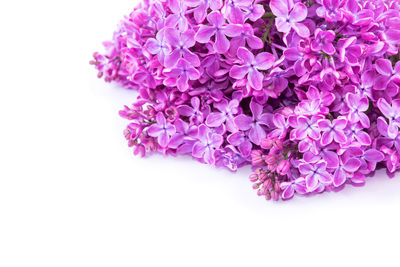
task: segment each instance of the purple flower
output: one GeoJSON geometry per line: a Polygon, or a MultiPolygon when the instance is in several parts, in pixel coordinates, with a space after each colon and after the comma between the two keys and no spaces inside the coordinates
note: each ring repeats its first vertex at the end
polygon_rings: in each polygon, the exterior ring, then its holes
{"type": "Polygon", "coordinates": [[[164,113],[158,112],[156,116],[156,123],[150,126],[147,131],[149,135],[153,137],[157,137],[158,144],[163,148],[167,147],[170,140],[170,137],[176,132],[175,128],[171,123],[167,122],[163,114],[164,113]]]}
{"type": "Polygon", "coordinates": [[[261,140],[266,137],[265,131],[261,125],[268,125],[268,119],[269,115],[263,112],[263,107],[259,104],[254,101],[250,102],[250,108],[252,113],[252,117],[242,114],[238,115],[234,120],[235,123],[239,130],[244,131],[250,130],[249,133],[249,138],[252,143],[259,145],[261,140]]]}
{"type": "Polygon", "coordinates": [[[334,140],[339,144],[343,144],[347,142],[347,138],[343,130],[344,130],[347,124],[347,120],[346,119],[342,117],[343,118],[334,119],[331,123],[331,121],[325,119],[318,122],[318,125],[321,131],[323,132],[321,140],[321,145],[325,146],[329,144],[334,140]]]}
{"type": "Polygon", "coordinates": [[[322,30],[318,28],[315,32],[315,38],[311,43],[311,49],[316,52],[322,51],[329,55],[333,55],[336,51],[332,43],[334,43],[333,42],[335,38],[335,32],[331,30],[325,31],[322,30]]]}
{"type": "Polygon", "coordinates": [[[252,53],[243,47],[239,47],[237,53],[237,57],[241,60],[243,65],[234,65],[230,70],[229,74],[232,78],[239,79],[243,79],[247,75],[248,84],[256,90],[262,90],[262,84],[264,76],[259,70],[267,70],[272,67],[274,61],[274,57],[272,54],[265,52],[258,54],[255,58],[252,53]]]}
{"type": "Polygon", "coordinates": [[[346,0],[323,0],[323,6],[317,8],[316,12],[319,17],[324,18],[328,21],[331,22],[341,21],[343,18],[343,11],[342,9],[346,2],[346,0]]]}
{"type": "Polygon", "coordinates": [[[400,127],[400,99],[397,99],[393,100],[391,106],[384,98],[380,98],[377,102],[377,106],[384,116],[389,119],[389,124],[388,131],[392,132],[393,134],[398,128],[396,127],[400,127]]]}
{"type": "MultiPolygon", "coordinates": [[[[391,60],[379,58],[381,59],[376,60],[375,65],[376,71],[381,75],[376,79],[374,89],[379,90],[385,90],[389,84],[390,82],[400,83],[400,61],[396,63],[396,64],[393,70],[391,60]]],[[[393,97],[398,91],[398,85],[396,84],[391,84],[391,85],[396,87],[395,93],[393,93],[393,97]]]]}
{"type": "Polygon", "coordinates": [[[270,7],[273,14],[278,17],[275,20],[275,24],[278,30],[279,31],[285,33],[289,33],[291,29],[294,29],[298,35],[305,38],[309,37],[310,33],[309,29],[305,25],[300,22],[306,19],[307,15],[307,7],[302,3],[298,2],[294,4],[292,0],[270,0],[270,7]]]}
{"type": "Polygon", "coordinates": [[[273,115],[272,121],[273,123],[276,128],[268,134],[269,138],[276,138],[283,139],[286,135],[289,127],[289,123],[288,122],[282,114],[277,113],[273,115]]]}
{"type": "Polygon", "coordinates": [[[346,128],[344,131],[347,137],[348,141],[353,143],[355,140],[361,144],[362,145],[371,145],[371,138],[369,134],[367,132],[363,131],[364,127],[359,123],[348,123],[346,128]]]}
{"type": "Polygon", "coordinates": [[[246,158],[250,156],[252,148],[253,147],[246,133],[246,132],[239,131],[231,134],[227,137],[227,141],[232,145],[238,147],[238,149],[243,157],[246,158]]]}
{"type": "Polygon", "coordinates": [[[299,170],[305,179],[307,188],[310,192],[314,191],[318,186],[319,182],[323,184],[331,184],[333,180],[333,178],[331,174],[326,171],[326,168],[327,164],[324,160],[315,164],[303,163],[299,165],[299,170]]]}
{"type": "Polygon", "coordinates": [[[230,42],[230,54],[235,55],[236,55],[237,51],[239,47],[246,47],[246,43],[251,49],[260,49],[264,47],[264,44],[262,40],[258,37],[254,35],[254,31],[250,24],[245,24],[243,25],[241,30],[240,35],[237,36],[232,38],[230,42]]]}
{"type": "Polygon", "coordinates": [[[184,143],[189,140],[189,141],[194,140],[198,133],[198,127],[194,125],[190,126],[189,125],[189,124],[180,119],[179,119],[175,121],[174,125],[176,129],[176,133],[172,136],[168,145],[169,148],[177,149],[178,148],[184,143]]]}
{"type": "Polygon", "coordinates": [[[193,47],[195,43],[194,36],[194,30],[188,30],[180,34],[176,29],[170,28],[165,28],[165,38],[170,46],[175,48],[170,54],[166,54],[165,61],[165,66],[168,68],[175,66],[180,58],[184,58],[189,62],[195,67],[200,66],[200,61],[197,55],[190,51],[189,48],[193,47]]]}
{"type": "Polygon", "coordinates": [[[215,159],[214,154],[216,149],[220,148],[223,142],[223,138],[220,134],[212,133],[211,130],[205,125],[203,124],[199,126],[198,141],[194,144],[192,152],[193,157],[204,159],[205,162],[211,165],[215,163],[215,159]]]}
{"type": "Polygon", "coordinates": [[[219,112],[213,112],[208,115],[206,121],[206,125],[210,127],[218,127],[225,122],[226,122],[226,127],[229,132],[233,132],[237,131],[236,125],[234,123],[233,118],[234,120],[234,115],[238,113],[238,109],[239,103],[236,99],[229,101],[223,100],[219,103],[215,103],[214,106],[217,110],[221,111],[219,112]]]}
{"type": "Polygon", "coordinates": [[[226,24],[226,21],[222,14],[218,11],[213,11],[206,17],[211,26],[201,25],[195,36],[195,40],[200,43],[208,43],[211,37],[215,35],[215,41],[214,43],[216,52],[223,54],[227,52],[229,48],[230,43],[226,36],[233,37],[240,35],[241,31],[241,26],[232,24],[226,24]]]}
{"type": "Polygon", "coordinates": [[[333,175],[333,183],[335,187],[338,187],[344,184],[349,176],[353,173],[357,171],[361,165],[361,161],[359,159],[353,158],[349,158],[344,164],[341,158],[340,162],[338,166],[337,166],[333,175]]]}
{"type": "Polygon", "coordinates": [[[282,191],[282,195],[281,193],[282,199],[286,200],[292,198],[295,192],[302,194],[306,193],[307,190],[306,189],[305,179],[302,177],[301,177],[289,182],[283,182],[280,184],[280,188],[282,191]]]}
{"type": "Polygon", "coordinates": [[[161,29],[156,35],[156,39],[152,38],[150,38],[146,41],[145,48],[152,54],[157,56],[161,64],[164,64],[165,56],[170,54],[171,49],[165,39],[165,29],[161,29]]]}
{"type": "Polygon", "coordinates": [[[208,9],[211,8],[212,11],[217,10],[221,8],[222,6],[222,0],[185,0],[186,4],[191,7],[196,7],[193,9],[194,17],[197,23],[202,23],[206,17],[208,9]]]}
{"type": "Polygon", "coordinates": [[[198,97],[194,97],[192,98],[191,99],[191,104],[192,106],[185,105],[181,105],[177,107],[178,111],[181,116],[189,117],[191,123],[194,124],[199,124],[203,122],[204,118],[203,112],[200,109],[200,101],[198,97]]]}
{"type": "Polygon", "coordinates": [[[312,118],[308,118],[304,116],[294,117],[289,118],[289,124],[294,128],[291,133],[291,137],[298,140],[302,140],[306,138],[307,136],[315,140],[317,140],[321,138],[320,130],[318,126],[318,121],[324,118],[322,117],[324,116],[317,115],[315,116],[310,117],[312,118]]]}
{"type": "Polygon", "coordinates": [[[360,122],[363,127],[368,128],[370,127],[370,121],[368,117],[364,112],[368,110],[369,106],[369,102],[367,98],[354,94],[350,93],[346,93],[346,103],[350,110],[348,114],[348,119],[351,123],[355,123],[360,122]]]}
{"type": "Polygon", "coordinates": [[[182,58],[180,58],[177,63],[175,67],[167,69],[166,69],[162,72],[170,79],[166,79],[163,83],[167,86],[172,86],[176,85],[178,89],[182,92],[187,91],[189,88],[189,80],[195,80],[199,79],[201,75],[199,71],[193,67],[191,63],[186,60],[182,58]]]}

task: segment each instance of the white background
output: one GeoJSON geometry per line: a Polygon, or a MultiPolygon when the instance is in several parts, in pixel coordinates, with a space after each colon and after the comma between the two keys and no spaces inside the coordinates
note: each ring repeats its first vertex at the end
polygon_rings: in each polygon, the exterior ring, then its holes
{"type": "Polygon", "coordinates": [[[299,197],[287,202],[272,203],[256,196],[247,177],[250,171],[247,167],[235,174],[203,165],[190,159],[156,156],[144,159],[133,156],[122,135],[122,131],[127,122],[118,117],[118,109],[134,101],[134,93],[97,80],[95,70],[88,65],[92,52],[101,49],[101,42],[110,38],[120,19],[133,8],[135,1],[116,0],[112,1],[8,1],[1,4],[0,15],[0,128],[0,267],[23,266],[97,266],[321,266],[399,266],[400,179],[387,179],[385,172],[380,172],[361,188],[348,187],[339,193],[328,193],[309,198],[299,197]]]}

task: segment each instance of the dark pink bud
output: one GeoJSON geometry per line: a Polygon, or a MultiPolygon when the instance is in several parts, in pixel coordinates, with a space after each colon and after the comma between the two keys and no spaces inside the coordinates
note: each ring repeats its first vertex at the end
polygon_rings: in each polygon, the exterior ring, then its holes
{"type": "Polygon", "coordinates": [[[251,182],[255,182],[259,179],[257,174],[253,173],[249,176],[249,178],[251,182]]]}
{"type": "Polygon", "coordinates": [[[284,160],[282,160],[278,165],[276,170],[279,175],[286,175],[289,169],[290,165],[288,160],[286,159],[284,160]]]}
{"type": "Polygon", "coordinates": [[[273,145],[273,140],[269,138],[263,138],[260,143],[261,148],[266,149],[270,149],[273,145]]]}
{"type": "Polygon", "coordinates": [[[261,166],[265,165],[265,163],[263,157],[263,153],[259,150],[253,150],[251,153],[251,158],[253,167],[254,166],[261,166]]]}

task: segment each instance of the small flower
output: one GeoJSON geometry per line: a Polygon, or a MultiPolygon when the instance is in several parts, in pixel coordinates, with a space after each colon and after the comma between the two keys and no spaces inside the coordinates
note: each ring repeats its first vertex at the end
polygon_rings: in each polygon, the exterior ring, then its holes
{"type": "Polygon", "coordinates": [[[215,163],[215,159],[214,154],[216,149],[220,148],[223,142],[223,138],[220,134],[212,133],[211,130],[205,125],[203,124],[199,126],[198,141],[194,144],[192,152],[193,157],[204,159],[205,162],[211,165],[215,163]]]}
{"type": "Polygon", "coordinates": [[[334,140],[339,144],[343,144],[347,142],[347,138],[343,130],[346,126],[347,125],[347,121],[344,117],[336,119],[335,118],[332,122],[326,119],[318,121],[318,125],[321,131],[323,132],[321,140],[321,145],[325,146],[329,144],[334,140]]]}
{"type": "Polygon", "coordinates": [[[199,124],[203,122],[204,118],[204,115],[200,108],[200,101],[198,97],[195,97],[191,98],[191,106],[185,105],[181,105],[177,107],[178,111],[181,116],[189,117],[191,123],[195,124],[199,124]]]}
{"type": "Polygon", "coordinates": [[[151,54],[156,55],[157,55],[158,59],[161,64],[164,64],[165,56],[170,54],[171,49],[167,42],[166,43],[165,34],[165,29],[161,29],[156,35],[156,38],[150,38],[146,41],[145,46],[145,47],[151,54]]]}
{"type": "Polygon", "coordinates": [[[195,80],[199,79],[201,75],[199,71],[193,67],[191,63],[186,60],[182,58],[180,58],[177,63],[175,67],[168,69],[166,69],[162,72],[170,79],[167,79],[163,82],[168,86],[172,86],[176,85],[178,89],[182,92],[187,91],[189,88],[189,80],[195,80]]]}
{"type": "Polygon", "coordinates": [[[400,127],[400,99],[397,99],[393,100],[391,106],[384,98],[380,98],[377,102],[377,106],[379,109],[388,120],[389,118],[389,126],[388,130],[393,133],[397,130],[394,128],[400,127]]]}
{"type": "Polygon", "coordinates": [[[324,116],[317,115],[315,116],[310,117],[312,118],[308,118],[304,116],[300,116],[296,118],[289,118],[289,122],[294,129],[292,130],[291,135],[294,138],[298,140],[302,140],[306,138],[307,136],[315,140],[317,140],[321,138],[320,130],[318,126],[318,121],[324,118],[322,117],[324,116]]]}
{"type": "Polygon", "coordinates": [[[165,38],[169,45],[175,49],[170,53],[166,54],[165,59],[165,66],[168,68],[174,67],[177,63],[180,58],[183,58],[190,62],[192,66],[197,67],[200,65],[200,61],[197,55],[189,50],[189,48],[193,47],[195,44],[194,36],[195,34],[193,30],[188,30],[180,34],[176,29],[172,28],[165,28],[165,38]]]}
{"type": "Polygon", "coordinates": [[[292,198],[295,192],[302,194],[306,193],[306,188],[305,179],[302,177],[301,177],[289,182],[283,182],[280,184],[280,188],[282,191],[281,197],[285,200],[292,198]]]}
{"type": "Polygon", "coordinates": [[[249,137],[250,141],[259,146],[261,139],[266,137],[265,131],[261,125],[268,125],[268,119],[269,115],[263,112],[263,107],[259,104],[254,101],[250,102],[250,108],[252,112],[252,117],[242,114],[238,115],[234,120],[235,123],[239,130],[245,131],[249,130],[249,137]]]}
{"type": "Polygon", "coordinates": [[[335,32],[331,30],[325,31],[322,30],[318,28],[315,32],[315,38],[316,39],[311,42],[311,49],[316,52],[322,51],[329,55],[333,55],[336,51],[335,48],[332,43],[334,41],[335,37],[335,32]]]}
{"type": "Polygon", "coordinates": [[[381,75],[376,79],[374,89],[379,90],[385,90],[391,82],[393,84],[390,85],[396,87],[397,91],[396,89],[394,93],[392,93],[393,97],[398,91],[398,85],[395,83],[400,83],[400,61],[396,63],[396,64],[393,70],[392,65],[391,60],[379,58],[381,59],[376,60],[375,65],[375,67],[376,71],[381,75]],[[394,85],[392,82],[395,82],[394,85]]]}
{"type": "Polygon", "coordinates": [[[226,21],[222,14],[218,11],[213,11],[206,17],[211,26],[201,25],[195,36],[195,40],[200,43],[208,43],[211,37],[215,35],[215,42],[214,44],[216,52],[222,54],[227,52],[229,48],[230,43],[226,36],[233,37],[240,35],[241,31],[241,26],[232,24],[226,24],[226,21]]]}
{"type": "Polygon", "coordinates": [[[248,84],[256,90],[262,90],[262,83],[265,76],[258,70],[267,70],[271,68],[274,62],[274,57],[272,54],[265,52],[259,54],[255,57],[251,52],[244,47],[239,47],[237,53],[238,58],[241,60],[243,65],[234,65],[230,70],[229,74],[232,78],[239,79],[243,79],[247,75],[248,84]]]}
{"type": "Polygon", "coordinates": [[[350,93],[346,93],[346,101],[348,108],[349,106],[350,111],[348,114],[348,120],[352,123],[356,123],[360,121],[361,125],[366,128],[370,128],[370,121],[368,117],[364,112],[368,110],[369,106],[369,102],[367,98],[366,97],[362,97],[358,95],[350,93]]]}
{"type": "Polygon", "coordinates": [[[303,163],[299,165],[299,169],[300,173],[304,176],[306,183],[307,189],[311,192],[317,189],[319,182],[323,184],[331,184],[333,180],[332,175],[326,171],[326,167],[327,163],[325,161],[321,161],[315,164],[303,163]]]}
{"type": "Polygon", "coordinates": [[[213,106],[221,112],[213,112],[208,115],[206,121],[206,125],[210,127],[217,127],[221,126],[225,121],[228,132],[233,132],[237,131],[236,125],[234,123],[233,118],[234,120],[234,115],[238,113],[238,109],[239,103],[238,101],[234,99],[229,102],[225,100],[220,101],[222,102],[216,103],[213,106]]]}
{"type": "Polygon", "coordinates": [[[306,19],[307,15],[307,8],[302,2],[298,2],[293,5],[293,0],[270,0],[270,6],[272,13],[277,17],[275,20],[275,24],[278,30],[279,31],[285,33],[289,33],[291,29],[294,29],[298,35],[305,38],[309,37],[310,33],[309,29],[305,25],[300,22],[306,19]]]}
{"type": "Polygon", "coordinates": [[[147,131],[149,135],[153,137],[157,137],[158,144],[163,148],[167,147],[168,144],[170,140],[170,137],[176,132],[175,128],[171,123],[167,122],[162,112],[158,112],[156,116],[156,124],[151,125],[148,129],[147,131]]]}
{"type": "Polygon", "coordinates": [[[247,132],[238,131],[236,132],[231,134],[227,137],[227,141],[232,145],[237,147],[243,157],[245,158],[249,157],[253,146],[248,137],[246,133],[247,132]]]}
{"type": "Polygon", "coordinates": [[[345,0],[324,0],[322,1],[323,5],[322,6],[316,9],[316,12],[319,17],[324,18],[328,21],[331,22],[341,21],[343,18],[343,11],[342,9],[347,1],[345,0]]]}

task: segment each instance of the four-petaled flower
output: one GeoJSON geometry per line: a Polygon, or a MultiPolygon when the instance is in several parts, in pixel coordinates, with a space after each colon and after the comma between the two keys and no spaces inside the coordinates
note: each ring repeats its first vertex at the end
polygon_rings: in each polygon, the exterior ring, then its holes
{"type": "Polygon", "coordinates": [[[270,7],[273,14],[277,16],[275,20],[275,24],[278,30],[279,31],[285,33],[289,33],[291,29],[294,29],[298,35],[305,38],[309,37],[310,33],[309,29],[301,22],[305,20],[307,16],[307,7],[303,3],[299,2],[294,4],[294,0],[270,0],[270,7]]]}
{"type": "Polygon", "coordinates": [[[259,54],[255,57],[250,51],[243,47],[239,47],[237,53],[239,59],[241,60],[243,65],[234,65],[231,69],[229,74],[232,78],[239,79],[243,79],[247,75],[248,84],[256,90],[262,90],[262,83],[265,76],[258,70],[268,70],[273,66],[274,62],[274,56],[268,52],[264,52],[259,54]]]}
{"type": "Polygon", "coordinates": [[[339,144],[343,144],[347,142],[347,138],[343,130],[344,130],[347,124],[347,120],[345,118],[341,117],[341,118],[334,119],[332,122],[326,119],[318,121],[318,125],[321,131],[323,132],[321,140],[321,145],[325,146],[329,144],[334,140],[339,144]]]}
{"type": "Polygon", "coordinates": [[[351,93],[347,93],[346,96],[346,101],[347,105],[350,110],[348,114],[348,118],[349,122],[354,123],[360,122],[363,127],[368,128],[370,127],[370,122],[369,118],[364,112],[368,110],[369,106],[369,102],[367,97],[363,96],[361,96],[351,93]]]}
{"type": "Polygon", "coordinates": [[[245,131],[249,130],[249,137],[250,141],[259,146],[261,139],[266,137],[265,131],[261,125],[267,125],[269,120],[269,114],[263,112],[263,107],[259,104],[254,101],[250,102],[250,108],[252,113],[252,117],[242,114],[238,115],[234,120],[235,123],[239,130],[245,131]]]}
{"type": "Polygon", "coordinates": [[[305,179],[307,188],[309,191],[313,191],[317,188],[319,183],[321,183],[325,185],[330,184],[332,183],[333,179],[332,175],[326,171],[327,164],[325,161],[321,161],[314,164],[304,163],[303,163],[299,165],[299,170],[305,179]]]}
{"type": "Polygon", "coordinates": [[[329,55],[334,55],[336,51],[335,47],[333,46],[333,42],[335,38],[335,32],[331,30],[325,31],[322,30],[318,28],[315,32],[315,38],[316,39],[311,42],[311,49],[316,52],[322,51],[329,55]]]}
{"type": "Polygon", "coordinates": [[[223,137],[220,135],[212,132],[205,124],[199,125],[198,140],[193,147],[192,154],[194,157],[204,159],[204,161],[211,165],[215,163],[215,159],[214,154],[216,149],[220,148],[223,142],[223,137]]]}
{"type": "Polygon", "coordinates": [[[167,147],[170,140],[170,137],[176,132],[175,128],[171,123],[167,122],[162,112],[158,112],[156,116],[156,123],[150,126],[147,131],[149,135],[153,137],[157,137],[158,144],[163,148],[167,147]]]}
{"type": "Polygon", "coordinates": [[[241,25],[231,24],[226,24],[226,21],[223,15],[218,11],[213,11],[206,17],[211,26],[201,25],[195,36],[195,40],[200,43],[208,43],[211,37],[215,35],[215,40],[214,44],[216,52],[223,54],[227,52],[229,48],[230,43],[226,36],[233,37],[237,36],[241,34],[241,25]]]}
{"type": "Polygon", "coordinates": [[[164,69],[163,73],[169,78],[164,81],[165,86],[172,86],[176,85],[176,87],[182,92],[186,92],[189,88],[189,80],[195,80],[199,79],[201,75],[199,71],[195,68],[194,68],[192,64],[186,60],[182,58],[180,58],[177,63],[175,67],[167,69],[164,69]]]}

